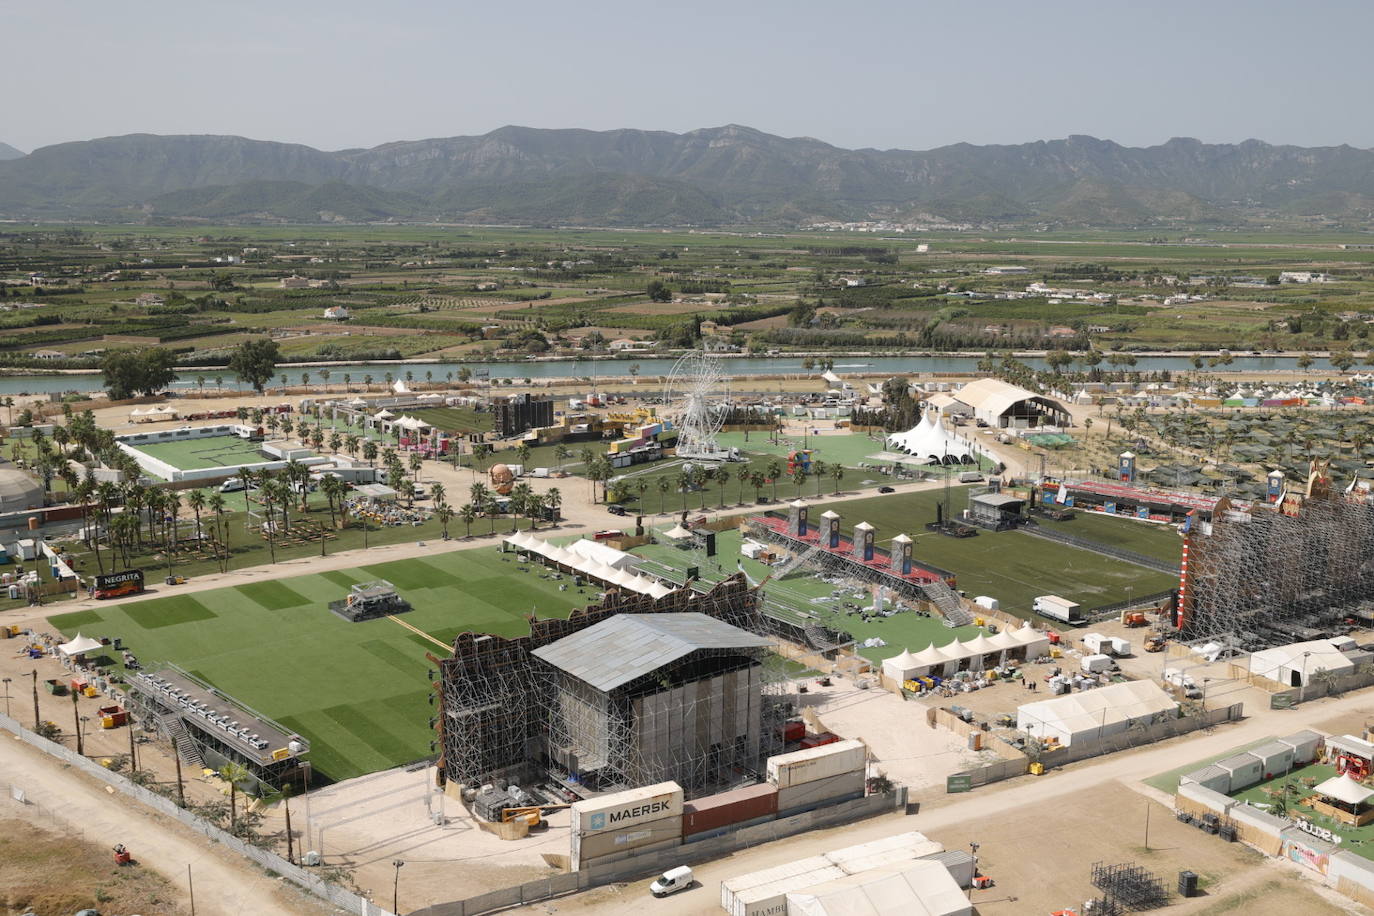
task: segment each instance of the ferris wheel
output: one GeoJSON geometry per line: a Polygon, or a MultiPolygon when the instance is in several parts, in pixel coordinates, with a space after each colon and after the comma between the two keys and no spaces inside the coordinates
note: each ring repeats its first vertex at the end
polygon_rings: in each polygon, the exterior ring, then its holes
{"type": "Polygon", "coordinates": [[[676,453],[680,457],[723,461],[729,455],[715,440],[723,425],[728,404],[728,378],[719,360],[701,351],[693,351],[678,359],[670,372],[665,390],[665,412],[678,432],[676,453]]]}

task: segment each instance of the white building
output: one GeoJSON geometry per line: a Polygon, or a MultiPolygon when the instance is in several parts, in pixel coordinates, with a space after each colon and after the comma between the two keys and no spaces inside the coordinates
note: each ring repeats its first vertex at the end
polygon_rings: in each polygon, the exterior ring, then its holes
{"type": "Polygon", "coordinates": [[[1069,694],[1020,706],[1017,713],[1017,729],[1042,740],[1056,738],[1063,746],[1071,746],[1075,739],[1095,739],[1120,733],[1137,724],[1146,725],[1177,718],[1179,705],[1157,685],[1149,681],[1131,681],[1069,694]]]}
{"type": "Polygon", "coordinates": [[[1029,268],[1017,265],[990,266],[983,272],[988,275],[1016,275],[1029,273],[1029,268]]]}
{"type": "Polygon", "coordinates": [[[328,307],[324,310],[323,317],[328,320],[344,321],[349,318],[348,308],[338,305],[328,307]]]}

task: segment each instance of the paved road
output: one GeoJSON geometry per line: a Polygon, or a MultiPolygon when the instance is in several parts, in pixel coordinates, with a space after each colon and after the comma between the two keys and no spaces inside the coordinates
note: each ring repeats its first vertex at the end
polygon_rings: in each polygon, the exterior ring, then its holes
{"type": "Polygon", "coordinates": [[[924,805],[916,816],[892,814],[841,827],[811,832],[739,852],[728,858],[693,867],[702,886],[660,901],[650,901],[646,881],[592,891],[540,905],[547,912],[635,916],[651,903],[655,916],[708,913],[718,907],[721,880],[909,830],[932,832],[956,827],[963,822],[997,815],[1008,807],[1049,801],[1118,780],[1149,798],[1171,805],[1171,797],[1142,784],[1138,781],[1270,736],[1279,736],[1301,730],[1308,723],[1350,713],[1374,710],[1374,696],[1368,692],[1308,703],[1298,710],[1246,709],[1252,716],[1233,726],[1217,728],[1130,751],[1075,764],[1040,778],[1025,777],[977,790],[967,795],[945,796],[924,805]]]}
{"type": "Polygon", "coordinates": [[[180,904],[188,904],[187,865],[191,865],[197,914],[217,914],[221,916],[296,916],[327,913],[333,909],[303,894],[178,823],[156,815],[118,793],[109,793],[98,781],[64,766],[5,732],[0,732],[0,770],[7,790],[10,783],[23,789],[31,805],[25,809],[5,798],[6,809],[17,816],[33,816],[37,822],[55,823],[96,843],[126,845],[141,867],[152,868],[166,877],[178,891],[180,904]]]}

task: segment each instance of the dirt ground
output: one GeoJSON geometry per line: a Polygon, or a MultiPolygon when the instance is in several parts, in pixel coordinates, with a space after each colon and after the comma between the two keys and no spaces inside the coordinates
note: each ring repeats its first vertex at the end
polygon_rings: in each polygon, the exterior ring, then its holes
{"type": "Polygon", "coordinates": [[[1326,890],[1239,843],[1227,843],[1175,820],[1167,809],[1115,782],[1076,794],[1070,806],[1056,800],[1014,807],[996,815],[966,821],[955,827],[929,831],[927,835],[951,849],[967,849],[970,842],[978,842],[979,868],[996,881],[992,889],[972,892],[979,916],[1046,914],[1065,907],[1077,907],[1097,894],[1090,881],[1091,866],[1097,862],[1138,864],[1157,876],[1172,895],[1165,912],[1184,914],[1234,912],[1252,916],[1314,916],[1362,912],[1353,903],[1329,903],[1326,890]],[[1204,893],[1193,900],[1176,897],[1177,873],[1185,868],[1197,872],[1204,893]],[[1145,846],[1146,811],[1149,815],[1149,846],[1145,846]]]}
{"type": "Polygon", "coordinates": [[[159,874],[137,865],[115,866],[111,849],[21,819],[5,817],[0,818],[0,915],[13,916],[30,912],[42,914],[68,914],[87,908],[117,913],[176,914],[190,913],[177,902],[178,892],[159,874]]]}

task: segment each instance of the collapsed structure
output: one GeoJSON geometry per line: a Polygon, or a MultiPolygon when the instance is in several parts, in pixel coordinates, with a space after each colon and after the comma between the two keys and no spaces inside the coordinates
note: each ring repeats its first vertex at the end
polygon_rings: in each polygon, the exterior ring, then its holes
{"type": "Polygon", "coordinates": [[[1360,490],[1334,491],[1326,465],[1314,464],[1305,485],[1272,495],[1273,505],[1258,504],[1243,512],[1224,499],[1217,504],[1209,521],[1193,515],[1185,523],[1176,625],[1187,639],[1210,640],[1236,648],[1255,649],[1320,637],[1344,617],[1368,618],[1374,593],[1374,507],[1360,490]]]}
{"type": "Polygon", "coordinates": [[[639,786],[672,778],[692,797],[757,779],[763,760],[781,749],[780,728],[791,707],[778,690],[783,676],[765,664],[773,643],[758,607],[758,594],[739,574],[702,593],[685,587],[658,598],[615,588],[598,604],[576,611],[566,620],[530,620],[530,635],[512,639],[468,632],[457,635],[451,659],[430,658],[439,667],[439,778],[470,786],[548,779],[579,792],[639,786]]]}

